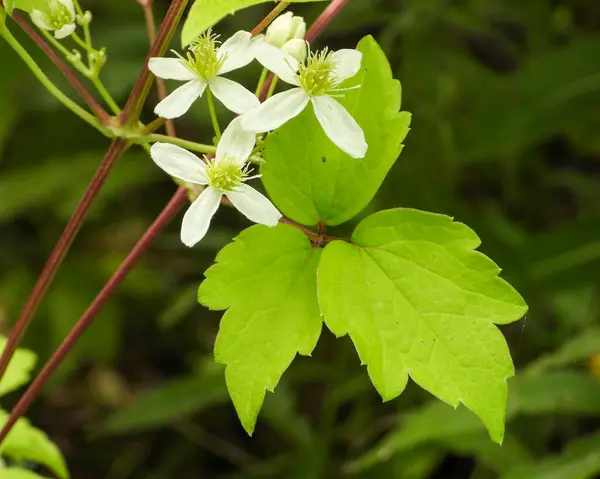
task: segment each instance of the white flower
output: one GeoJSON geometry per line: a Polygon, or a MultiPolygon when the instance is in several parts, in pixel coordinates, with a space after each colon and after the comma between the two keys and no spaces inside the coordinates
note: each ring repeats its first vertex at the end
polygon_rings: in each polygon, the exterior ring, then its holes
{"type": "Polygon", "coordinates": [[[249,177],[249,168],[246,162],[249,158],[255,145],[255,135],[241,129],[239,116],[225,130],[218,145],[215,158],[206,162],[184,149],[175,145],[164,143],[155,143],[151,149],[151,156],[155,163],[170,175],[190,183],[207,186],[190,207],[183,218],[181,233],[181,239],[184,244],[190,247],[196,244],[205,236],[213,216],[217,210],[224,194],[234,206],[251,221],[269,226],[276,226],[282,216],[275,206],[263,195],[244,182],[257,176],[249,177]]]}
{"type": "Polygon", "coordinates": [[[324,51],[309,54],[305,63],[300,63],[291,56],[263,41],[256,47],[256,57],[261,63],[284,81],[297,87],[282,93],[275,95],[243,116],[242,128],[255,133],[261,133],[273,130],[301,113],[310,101],[318,120],[328,137],[343,151],[354,158],[361,158],[365,156],[368,147],[362,129],[344,107],[334,99],[343,90],[339,88],[343,81],[352,77],[359,71],[362,59],[361,52],[350,49],[335,51],[324,51]]]}
{"type": "Polygon", "coordinates": [[[54,36],[58,39],[66,38],[74,32],[76,28],[76,15],[74,5],[72,0],[49,0],[49,14],[36,9],[32,10],[31,15],[32,20],[39,28],[50,31],[54,31],[54,36]]]}
{"type": "Polygon", "coordinates": [[[306,60],[308,47],[308,43],[302,39],[291,39],[283,45],[281,49],[288,54],[298,61],[302,63],[306,60]]]}
{"type": "Polygon", "coordinates": [[[237,114],[242,114],[257,106],[259,102],[255,95],[239,84],[233,81],[222,77],[221,75],[246,66],[254,59],[254,43],[249,32],[239,31],[220,46],[216,36],[209,30],[189,46],[189,51],[186,58],[163,58],[157,57],[149,59],[149,68],[158,78],[186,81],[184,85],[174,91],[156,106],[155,113],[164,118],[170,119],[180,117],[189,110],[194,101],[201,97],[207,87],[230,110],[237,114]]]}
{"type": "Polygon", "coordinates": [[[274,20],[268,28],[265,37],[266,42],[278,48],[282,48],[289,41],[295,39],[303,39],[306,32],[306,25],[302,17],[294,16],[292,12],[288,12],[285,14],[280,16],[274,20]]]}

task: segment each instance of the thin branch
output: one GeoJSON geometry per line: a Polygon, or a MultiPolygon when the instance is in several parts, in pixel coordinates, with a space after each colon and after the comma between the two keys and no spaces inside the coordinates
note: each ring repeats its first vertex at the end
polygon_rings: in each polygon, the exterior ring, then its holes
{"type": "Polygon", "coordinates": [[[0,358],[0,378],[2,377],[18,345],[22,339],[41,301],[45,294],[80,228],[83,222],[84,217],[107,177],[109,172],[116,161],[123,153],[128,145],[124,140],[117,139],[112,143],[90,183],[75,211],[71,217],[41,273],[15,325],[11,331],[5,347],[0,358]]]}
{"type": "Polygon", "coordinates": [[[56,53],[45,41],[17,12],[13,12],[12,18],[17,24],[38,46],[59,69],[73,87],[81,96],[88,105],[96,117],[105,125],[109,122],[110,116],[99,103],[95,100],[94,96],[90,93],[69,68],[60,58],[56,53]]]}
{"type": "MultiPolygon", "coordinates": [[[[156,32],[154,15],[153,10],[153,0],[137,0],[143,9],[145,19],[147,34],[151,44],[156,40],[156,32]]],[[[159,101],[163,100],[167,95],[167,91],[165,81],[161,78],[156,77],[156,82],[157,92],[159,101]]],[[[173,137],[177,136],[173,120],[166,120],[165,124],[167,135],[173,137]]]]}
{"type": "Polygon", "coordinates": [[[251,32],[251,36],[255,36],[261,33],[264,29],[268,27],[271,22],[282,12],[289,6],[289,2],[279,2],[273,9],[251,32]]]}
{"type": "Polygon", "coordinates": [[[135,83],[130,96],[120,117],[122,125],[128,125],[137,123],[144,104],[150,90],[153,78],[150,74],[148,67],[148,62],[151,57],[158,57],[163,56],[170,41],[175,31],[175,28],[182,16],[189,0],[173,0],[159,30],[155,40],[145,61],[141,71],[135,83]]]}
{"type": "Polygon", "coordinates": [[[187,192],[185,188],[180,187],[170,201],[150,227],[138,242],[101,291],[79,320],[60,346],[48,361],[36,378],[30,385],[10,414],[0,433],[0,443],[4,440],[16,422],[27,410],[33,400],[82,335],[93,322],[100,310],[129,272],[148,248],[152,242],[181,209],[187,201],[187,192]]]}

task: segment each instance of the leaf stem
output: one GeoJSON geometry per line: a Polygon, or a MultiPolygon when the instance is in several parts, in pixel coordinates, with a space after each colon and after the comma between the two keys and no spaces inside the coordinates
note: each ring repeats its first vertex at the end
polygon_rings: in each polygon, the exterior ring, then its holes
{"type": "Polygon", "coordinates": [[[92,82],[106,103],[110,108],[115,115],[119,115],[121,112],[120,108],[106,88],[100,79],[97,73],[89,77],[92,82]]]}
{"type": "Polygon", "coordinates": [[[101,123],[105,125],[109,122],[110,118],[109,114],[105,111],[95,99],[93,95],[85,88],[75,75],[44,40],[17,12],[14,12],[12,18],[23,31],[27,34],[61,71],[68,81],[81,96],[101,123]]]}
{"type": "Polygon", "coordinates": [[[82,335],[93,322],[103,306],[149,246],[152,242],[187,202],[187,193],[184,187],[180,187],[170,201],[157,218],[144,234],[106,284],[67,336],[60,346],[47,362],[41,371],[12,410],[0,433],[0,443],[4,440],[16,422],[27,410],[33,400],[77,342],[82,335]]]}
{"type": "Polygon", "coordinates": [[[21,58],[42,85],[61,103],[84,121],[100,131],[104,134],[107,134],[107,130],[102,126],[94,116],[82,108],[67,96],[46,76],[42,70],[28,53],[10,32],[5,25],[0,28],[0,36],[4,38],[11,47],[21,58]]]}
{"type": "Polygon", "coordinates": [[[41,273],[15,325],[12,329],[3,352],[0,358],[0,379],[4,374],[12,356],[25,333],[40,303],[71,245],[82,224],[88,210],[107,177],[110,170],[126,149],[128,145],[125,141],[118,139],[112,143],[76,209],[71,217],[41,273]]]}
{"type": "Polygon", "coordinates": [[[212,154],[216,153],[216,147],[212,145],[201,144],[183,139],[159,134],[149,134],[143,138],[145,143],[152,142],[161,142],[173,144],[180,146],[188,150],[208,154],[212,154]]]}
{"type": "Polygon", "coordinates": [[[206,94],[208,105],[209,110],[213,126],[217,140],[221,139],[221,131],[216,113],[214,103],[212,92],[210,90],[210,86],[206,90],[206,94]]]}

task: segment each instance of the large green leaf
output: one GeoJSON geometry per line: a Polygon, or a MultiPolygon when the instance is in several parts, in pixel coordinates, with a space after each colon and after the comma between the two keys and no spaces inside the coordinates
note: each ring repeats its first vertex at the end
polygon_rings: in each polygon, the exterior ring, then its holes
{"type": "MultiPolygon", "coordinates": [[[[25,418],[21,418],[16,423],[7,437],[0,445],[0,455],[5,455],[16,461],[30,460],[45,466],[51,470],[62,479],[69,479],[69,474],[63,456],[58,448],[47,436],[44,432],[34,427],[25,418]]],[[[4,411],[0,411],[0,425],[4,424],[8,418],[8,414],[4,411]]]]}
{"type": "Polygon", "coordinates": [[[265,164],[261,169],[262,179],[271,198],[285,215],[300,223],[310,225],[323,221],[332,225],[340,224],[352,218],[366,207],[373,198],[403,148],[402,142],[408,132],[411,116],[406,112],[399,112],[401,100],[401,85],[393,76],[388,60],[375,40],[369,36],[362,39],[357,48],[363,53],[362,68],[355,78],[348,80],[347,86],[360,84],[361,88],[345,92],[345,97],[339,100],[354,117],[363,129],[368,145],[368,151],[364,159],[353,159],[332,143],[322,130],[310,106],[300,115],[269,135],[265,148],[265,164]]]}
{"type": "Polygon", "coordinates": [[[226,366],[226,380],[228,389],[241,421],[247,432],[252,434],[266,391],[273,391],[282,375],[297,354],[310,355],[320,335],[321,321],[316,292],[316,270],[321,250],[313,250],[305,235],[292,227],[281,224],[273,228],[257,225],[244,231],[217,255],[217,263],[206,271],[206,278],[199,290],[199,302],[214,310],[227,310],[222,319],[215,347],[215,359],[226,366]]]}
{"type": "MultiPolygon", "coordinates": [[[[233,14],[237,11],[251,6],[263,3],[272,3],[274,0],[196,0],[192,6],[183,27],[181,40],[184,47],[190,43],[206,30],[214,25],[228,15],[233,14]]],[[[320,1],[325,0],[287,0],[290,2],[302,3],[320,1]]]]}
{"type": "Polygon", "coordinates": [[[507,283],[498,277],[500,270],[490,259],[475,250],[481,242],[472,230],[446,216],[406,209],[394,209],[380,212],[368,217],[359,224],[352,236],[353,244],[336,241],[326,247],[318,270],[319,300],[326,324],[336,336],[350,335],[373,383],[384,400],[392,400],[404,390],[409,376],[422,387],[454,407],[462,403],[481,417],[494,441],[501,442],[503,438],[507,391],[506,379],[515,373],[505,339],[494,324],[504,324],[519,320],[528,308],[518,293],[507,283]]]}
{"type": "MultiPolygon", "coordinates": [[[[30,381],[31,371],[35,365],[37,359],[35,353],[25,349],[17,349],[5,373],[0,381],[0,396],[4,395],[19,388],[30,381]]],[[[5,337],[0,337],[0,353],[3,351],[7,341],[5,337]]]]}

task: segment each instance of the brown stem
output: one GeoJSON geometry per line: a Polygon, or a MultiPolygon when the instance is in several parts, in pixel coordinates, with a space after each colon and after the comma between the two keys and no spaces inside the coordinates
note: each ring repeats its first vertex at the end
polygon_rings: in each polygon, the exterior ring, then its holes
{"type": "Polygon", "coordinates": [[[57,54],[45,41],[17,12],[13,12],[12,18],[17,24],[38,46],[59,69],[73,87],[81,96],[101,123],[105,125],[109,124],[110,116],[102,106],[95,100],[94,96],[90,93],[69,68],[60,58],[57,54]]]}
{"type": "Polygon", "coordinates": [[[279,2],[273,9],[251,32],[251,36],[255,36],[261,33],[279,14],[289,6],[289,2],[279,2]]]}
{"type": "MultiPolygon", "coordinates": [[[[151,44],[156,40],[156,32],[152,0],[137,0],[143,9],[145,19],[147,34],[151,44]]],[[[165,81],[161,78],[156,77],[156,82],[158,97],[159,100],[163,100],[167,95],[167,91],[165,81]]],[[[173,120],[166,120],[165,127],[166,125],[166,131],[169,136],[176,137],[176,131],[173,120]]]]}
{"type": "Polygon", "coordinates": [[[15,325],[12,329],[3,352],[0,358],[0,378],[2,377],[17,347],[24,335],[39,305],[80,228],[88,210],[105,181],[109,172],[116,161],[123,153],[128,145],[124,140],[118,139],[112,143],[73,214],[70,219],[42,271],[15,325]]]}
{"type": "Polygon", "coordinates": [[[16,422],[26,411],[39,392],[82,335],[92,323],[103,306],[129,272],[148,248],[151,243],[187,202],[187,193],[185,188],[180,187],[167,205],[135,246],[79,320],[60,346],[48,361],[36,378],[30,385],[10,414],[0,433],[0,443],[4,440],[16,422]]]}
{"type": "Polygon", "coordinates": [[[179,21],[189,0],[172,0],[170,7],[162,23],[155,40],[145,61],[141,71],[135,83],[130,96],[120,116],[122,125],[128,125],[137,123],[144,104],[149,92],[153,78],[150,74],[148,67],[148,62],[151,57],[162,57],[175,31],[175,28],[179,21]]]}

